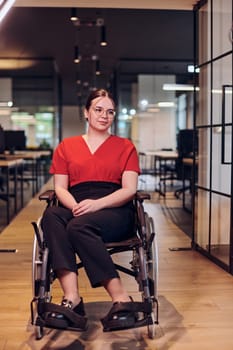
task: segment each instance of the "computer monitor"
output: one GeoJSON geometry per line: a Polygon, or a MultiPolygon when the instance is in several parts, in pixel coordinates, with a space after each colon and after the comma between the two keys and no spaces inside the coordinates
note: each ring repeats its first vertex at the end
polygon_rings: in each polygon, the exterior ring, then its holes
{"type": "Polygon", "coordinates": [[[0,153],[4,153],[5,149],[5,142],[4,131],[0,126],[0,153]]]}
{"type": "Polygon", "coordinates": [[[194,155],[192,154],[197,154],[198,150],[198,136],[197,131],[195,131],[192,129],[185,129],[179,131],[177,139],[177,147],[178,153],[180,157],[188,157],[194,155]]]}
{"type": "Polygon", "coordinates": [[[25,150],[26,146],[26,142],[25,131],[23,130],[4,130],[5,146],[5,150],[8,150],[12,152],[16,150],[25,150]]]}

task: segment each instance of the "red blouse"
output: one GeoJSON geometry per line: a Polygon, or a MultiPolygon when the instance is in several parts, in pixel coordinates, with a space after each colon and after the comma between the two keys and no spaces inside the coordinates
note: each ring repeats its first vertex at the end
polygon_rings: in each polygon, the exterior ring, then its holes
{"type": "Polygon", "coordinates": [[[50,174],[62,174],[69,175],[69,185],[73,186],[80,183],[90,181],[100,181],[111,182],[121,184],[122,173],[126,170],[134,171],[138,173],[140,172],[137,152],[132,142],[127,139],[112,135],[109,136],[92,155],[89,148],[83,137],[81,135],[64,139],[57,147],[54,152],[52,163],[50,170],[50,174]]]}

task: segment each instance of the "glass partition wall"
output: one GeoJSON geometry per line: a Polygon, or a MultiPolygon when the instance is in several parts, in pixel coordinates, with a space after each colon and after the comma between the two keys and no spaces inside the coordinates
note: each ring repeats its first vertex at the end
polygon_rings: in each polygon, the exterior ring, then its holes
{"type": "Polygon", "coordinates": [[[59,76],[56,70],[54,59],[32,59],[28,58],[22,59],[9,59],[0,60],[0,125],[6,130],[24,130],[26,137],[26,144],[27,148],[52,148],[57,144],[60,134],[61,115],[60,111],[61,99],[59,93],[59,76]],[[10,69],[10,64],[12,60],[14,63],[14,69],[10,69]]]}
{"type": "Polygon", "coordinates": [[[233,273],[232,253],[233,249],[232,234],[232,158],[232,69],[232,0],[212,0],[210,1],[200,1],[196,8],[196,31],[198,35],[197,63],[200,69],[199,78],[199,89],[196,89],[196,100],[195,127],[199,134],[198,171],[198,180],[196,186],[195,197],[194,242],[198,249],[226,270],[233,273]]]}

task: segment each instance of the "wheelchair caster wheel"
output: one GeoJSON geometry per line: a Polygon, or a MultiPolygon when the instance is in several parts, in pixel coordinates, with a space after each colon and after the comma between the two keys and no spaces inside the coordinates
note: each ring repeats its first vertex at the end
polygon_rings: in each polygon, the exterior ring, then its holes
{"type": "Polygon", "coordinates": [[[36,339],[37,340],[43,339],[42,338],[44,334],[44,330],[42,326],[36,326],[35,331],[36,335],[35,333],[36,339]]]}
{"type": "Polygon", "coordinates": [[[155,337],[156,332],[155,331],[155,317],[153,312],[151,315],[151,317],[152,323],[148,324],[147,329],[148,336],[150,339],[154,339],[155,337]]]}

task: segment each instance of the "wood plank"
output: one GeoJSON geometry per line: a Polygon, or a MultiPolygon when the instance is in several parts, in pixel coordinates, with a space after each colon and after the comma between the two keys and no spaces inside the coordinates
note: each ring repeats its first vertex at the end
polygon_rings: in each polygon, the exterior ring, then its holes
{"type": "MultiPolygon", "coordinates": [[[[170,251],[169,248],[177,246],[190,246],[190,238],[186,235],[172,222],[165,215],[157,198],[150,203],[145,204],[146,209],[154,218],[159,247],[159,323],[155,340],[148,339],[146,327],[132,330],[107,333],[103,333],[99,318],[103,316],[110,306],[110,301],[103,288],[92,289],[84,271],[80,271],[80,290],[83,295],[89,320],[89,329],[86,333],[66,332],[47,330],[42,340],[36,341],[33,332],[33,328],[30,324],[30,314],[29,305],[32,297],[31,286],[31,255],[33,236],[33,229],[30,223],[40,216],[45,206],[36,196],[28,204],[15,218],[0,236],[0,248],[17,248],[17,253],[0,253],[0,274],[1,278],[0,291],[0,350],[57,349],[90,349],[94,350],[127,349],[131,350],[140,349],[163,350],[167,349],[178,350],[217,350],[221,348],[225,350],[233,350],[233,339],[232,335],[233,323],[233,277],[195,251],[170,251]]],[[[141,300],[136,288],[136,283],[131,277],[121,275],[131,295],[137,300],[141,300]]],[[[57,281],[53,288],[54,302],[60,302],[61,292],[57,281]]],[[[131,258],[130,253],[118,254],[117,259],[128,262],[131,258]]],[[[51,188],[51,182],[42,189],[51,188]]]]}

